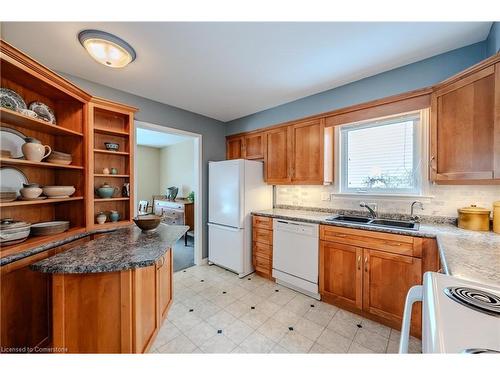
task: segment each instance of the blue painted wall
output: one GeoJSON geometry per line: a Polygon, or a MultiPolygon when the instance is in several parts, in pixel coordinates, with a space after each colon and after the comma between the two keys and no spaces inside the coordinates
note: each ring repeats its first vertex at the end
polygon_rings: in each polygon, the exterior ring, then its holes
{"type": "MultiPolygon", "coordinates": [[[[398,68],[369,77],[326,91],[291,102],[244,117],[226,123],[228,135],[251,130],[324,112],[417,89],[432,85],[445,79],[471,66],[487,57],[487,41],[483,41],[398,68]]],[[[497,44],[499,38],[494,36],[490,33],[492,45],[497,44]]],[[[498,34],[498,24],[495,23],[495,29],[498,34]]]]}
{"type": "Polygon", "coordinates": [[[490,56],[500,51],[500,23],[498,22],[494,22],[491,28],[488,36],[486,40],[487,48],[487,52],[488,56],[490,56]]]}

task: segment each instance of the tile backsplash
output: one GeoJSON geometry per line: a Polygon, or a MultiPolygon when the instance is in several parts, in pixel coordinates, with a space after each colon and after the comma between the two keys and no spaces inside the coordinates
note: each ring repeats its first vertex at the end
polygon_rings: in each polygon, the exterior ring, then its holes
{"type": "Polygon", "coordinates": [[[493,202],[500,200],[500,185],[479,185],[475,186],[453,185],[430,185],[428,191],[428,197],[414,198],[392,197],[377,197],[349,196],[334,194],[334,187],[330,186],[275,186],[275,205],[282,205],[331,209],[360,210],[359,202],[376,203],[378,213],[396,213],[409,214],[411,201],[420,200],[424,205],[424,211],[416,210],[418,215],[457,217],[457,209],[474,204],[481,207],[492,209],[493,202]],[[329,202],[321,199],[326,197],[330,197],[329,202]]]}

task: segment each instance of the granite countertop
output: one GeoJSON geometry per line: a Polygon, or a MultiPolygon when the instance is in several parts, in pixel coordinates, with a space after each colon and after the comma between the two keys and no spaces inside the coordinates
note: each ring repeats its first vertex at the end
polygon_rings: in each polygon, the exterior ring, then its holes
{"type": "Polygon", "coordinates": [[[439,218],[436,223],[423,221],[418,231],[410,230],[370,226],[359,224],[327,221],[326,219],[337,213],[319,211],[276,208],[268,210],[256,211],[253,214],[277,218],[337,226],[413,236],[417,237],[436,238],[440,255],[442,266],[445,273],[460,278],[492,285],[500,285],[500,235],[492,232],[479,232],[460,229],[448,221],[439,218]]]}
{"type": "Polygon", "coordinates": [[[175,226],[162,224],[155,231],[146,233],[134,226],[118,229],[104,236],[73,248],[67,251],[45,259],[30,266],[31,270],[47,273],[88,273],[111,272],[150,266],[166,253],[167,249],[173,246],[178,239],[188,230],[188,226],[175,226]]]}

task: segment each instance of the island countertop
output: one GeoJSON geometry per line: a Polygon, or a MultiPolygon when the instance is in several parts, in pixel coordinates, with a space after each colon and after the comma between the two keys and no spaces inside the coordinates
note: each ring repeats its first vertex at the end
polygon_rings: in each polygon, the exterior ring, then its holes
{"type": "Polygon", "coordinates": [[[492,285],[500,285],[500,235],[492,232],[479,232],[461,229],[450,223],[421,223],[418,231],[381,227],[377,227],[353,223],[327,221],[327,218],[339,213],[308,210],[276,208],[268,210],[256,211],[252,214],[270,217],[337,226],[420,237],[436,238],[443,270],[447,274],[460,278],[492,285]]]}
{"type": "Polygon", "coordinates": [[[74,274],[85,273],[113,272],[150,266],[163,256],[189,228],[185,226],[177,226],[161,224],[154,232],[142,232],[139,228],[132,226],[116,230],[104,236],[73,248],[67,251],[45,259],[30,266],[32,270],[47,273],[70,273],[74,274]]]}

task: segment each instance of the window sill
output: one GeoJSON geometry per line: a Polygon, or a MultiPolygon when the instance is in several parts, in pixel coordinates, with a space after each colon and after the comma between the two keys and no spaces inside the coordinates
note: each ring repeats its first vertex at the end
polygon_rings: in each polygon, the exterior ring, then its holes
{"type": "Polygon", "coordinates": [[[385,199],[389,199],[391,200],[398,199],[402,200],[415,199],[429,200],[435,198],[435,196],[429,195],[405,194],[384,194],[362,193],[334,193],[334,192],[329,194],[333,197],[346,198],[366,198],[385,199]]]}

